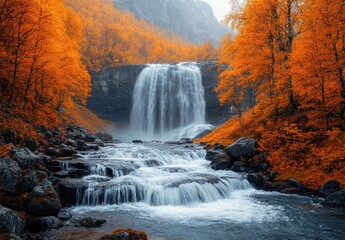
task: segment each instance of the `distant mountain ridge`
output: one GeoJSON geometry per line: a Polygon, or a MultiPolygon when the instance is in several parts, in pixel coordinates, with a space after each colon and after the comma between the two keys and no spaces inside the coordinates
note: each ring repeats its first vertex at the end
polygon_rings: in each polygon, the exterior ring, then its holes
{"type": "Polygon", "coordinates": [[[221,39],[230,31],[227,27],[220,24],[215,17],[211,8],[207,3],[197,0],[114,0],[114,4],[118,9],[134,13],[137,19],[144,19],[146,22],[154,24],[160,28],[170,31],[183,38],[197,44],[201,44],[208,41],[212,41],[215,45],[219,45],[221,39]]]}

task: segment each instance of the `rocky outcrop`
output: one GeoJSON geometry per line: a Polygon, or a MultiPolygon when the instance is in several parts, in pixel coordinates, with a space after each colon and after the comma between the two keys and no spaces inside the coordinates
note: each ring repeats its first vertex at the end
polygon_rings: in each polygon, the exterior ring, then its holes
{"type": "Polygon", "coordinates": [[[226,27],[218,23],[214,15],[211,7],[205,2],[197,0],[117,0],[113,2],[117,8],[134,13],[137,19],[144,19],[148,23],[152,23],[161,28],[169,31],[196,44],[201,44],[208,41],[212,41],[214,44],[219,45],[220,41],[231,30],[226,27]]]}
{"type": "Polygon", "coordinates": [[[0,206],[0,234],[5,233],[12,233],[18,235],[22,235],[24,231],[25,225],[25,220],[21,219],[23,218],[19,216],[19,214],[11,210],[11,209],[0,206]]]}
{"type": "MultiPolygon", "coordinates": [[[[134,88],[137,78],[146,65],[125,65],[127,66],[122,66],[103,69],[101,72],[92,74],[92,82],[93,86],[91,96],[88,100],[88,107],[100,117],[114,122],[120,125],[128,124],[130,120],[130,113],[132,106],[132,101],[134,88]]],[[[216,62],[208,62],[198,63],[202,76],[202,83],[205,91],[206,111],[206,118],[207,122],[215,124],[221,123],[226,121],[232,113],[228,106],[219,106],[217,95],[214,91],[214,89],[217,85],[218,67],[216,62]]]]}

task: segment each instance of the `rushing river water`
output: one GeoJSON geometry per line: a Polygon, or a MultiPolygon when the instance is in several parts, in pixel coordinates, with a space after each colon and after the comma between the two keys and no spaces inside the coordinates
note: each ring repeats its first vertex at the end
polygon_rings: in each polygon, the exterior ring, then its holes
{"type": "Polygon", "coordinates": [[[83,181],[88,183],[88,188],[78,196],[78,203],[67,210],[73,212],[73,218],[79,218],[89,216],[108,220],[106,224],[99,229],[93,231],[68,225],[59,230],[53,230],[47,233],[48,239],[70,239],[72,233],[75,239],[93,239],[118,227],[128,227],[146,230],[152,239],[180,240],[189,239],[205,240],[238,239],[248,239],[253,237],[257,239],[343,239],[345,232],[344,224],[345,220],[345,212],[327,209],[318,204],[319,200],[312,198],[259,191],[252,188],[243,175],[229,171],[214,171],[209,166],[209,162],[204,158],[206,153],[200,145],[180,145],[160,143],[139,144],[125,143],[110,145],[100,151],[84,154],[83,161],[92,163],[93,175],[84,177],[83,181]]]}

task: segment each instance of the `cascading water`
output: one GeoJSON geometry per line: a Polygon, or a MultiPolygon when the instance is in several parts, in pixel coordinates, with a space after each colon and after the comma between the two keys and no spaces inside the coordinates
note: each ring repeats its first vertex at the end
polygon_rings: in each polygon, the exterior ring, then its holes
{"type": "Polygon", "coordinates": [[[181,63],[176,65],[160,64],[152,64],[147,66],[140,74],[135,85],[133,97],[133,103],[130,121],[130,126],[133,134],[142,139],[157,140],[178,140],[183,137],[194,137],[199,133],[205,130],[209,130],[213,126],[205,124],[205,107],[204,92],[201,73],[196,63],[181,63]]]}

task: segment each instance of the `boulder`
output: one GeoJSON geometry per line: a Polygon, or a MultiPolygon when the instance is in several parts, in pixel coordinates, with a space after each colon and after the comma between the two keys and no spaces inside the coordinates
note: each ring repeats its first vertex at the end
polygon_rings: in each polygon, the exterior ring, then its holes
{"type": "Polygon", "coordinates": [[[246,171],[246,167],[245,163],[241,161],[236,161],[238,162],[234,162],[233,166],[231,168],[232,171],[237,172],[244,172],[246,171]]]}
{"type": "Polygon", "coordinates": [[[217,143],[213,145],[210,149],[211,150],[224,150],[225,148],[225,146],[221,145],[223,144],[217,143]]]}
{"type": "Polygon", "coordinates": [[[70,138],[69,138],[67,139],[66,139],[64,143],[65,145],[73,147],[77,147],[77,142],[74,140],[70,138]]]}
{"type": "Polygon", "coordinates": [[[62,227],[62,222],[57,218],[53,216],[47,216],[45,217],[36,217],[28,218],[27,223],[27,230],[31,232],[37,232],[44,231],[50,229],[57,229],[61,227],[62,227]]]}
{"type": "Polygon", "coordinates": [[[4,190],[11,193],[16,194],[17,192],[17,186],[21,179],[21,170],[17,162],[12,159],[8,157],[4,157],[0,159],[0,189],[4,190]]]}
{"type": "Polygon", "coordinates": [[[250,183],[256,188],[260,189],[265,184],[265,180],[262,174],[258,173],[254,173],[252,174],[248,174],[246,178],[248,181],[250,183]]]}
{"type": "Polygon", "coordinates": [[[82,196],[84,192],[89,185],[89,183],[88,182],[81,179],[73,179],[67,178],[65,179],[61,179],[58,184],[57,186],[61,203],[63,207],[69,207],[80,203],[79,200],[78,196],[82,196]]]}
{"type": "Polygon", "coordinates": [[[74,170],[70,170],[68,173],[69,177],[74,178],[81,178],[85,176],[90,175],[90,171],[83,169],[72,169],[74,170]]]}
{"type": "Polygon", "coordinates": [[[0,234],[5,233],[12,233],[20,236],[21,235],[23,234],[25,227],[25,220],[24,220],[15,212],[8,208],[7,208],[0,206],[0,234]]]}
{"type": "Polygon", "coordinates": [[[103,141],[99,139],[95,139],[94,144],[96,144],[101,147],[104,147],[105,145],[103,141]]]}
{"type": "Polygon", "coordinates": [[[86,147],[85,145],[84,151],[97,151],[101,148],[96,144],[86,144],[86,147]]]}
{"type": "Polygon", "coordinates": [[[132,143],[139,144],[143,143],[143,141],[141,140],[133,140],[132,143]]]}
{"type": "Polygon", "coordinates": [[[58,218],[62,221],[66,221],[72,218],[71,212],[70,214],[69,212],[65,210],[61,210],[58,215],[58,218]]]}
{"type": "Polygon", "coordinates": [[[325,199],[324,204],[325,205],[329,207],[333,207],[340,208],[340,207],[344,208],[345,206],[345,190],[341,190],[336,192],[335,192],[331,194],[325,199]]]}
{"type": "Polygon", "coordinates": [[[106,220],[93,218],[89,217],[85,218],[77,220],[77,222],[75,226],[79,227],[92,228],[97,228],[101,227],[105,222],[106,224],[106,220]]]}
{"type": "Polygon", "coordinates": [[[38,147],[36,142],[34,138],[27,136],[26,136],[24,140],[25,145],[29,150],[33,152],[39,149],[38,148],[38,147]]]}
{"type": "Polygon", "coordinates": [[[227,152],[225,152],[221,150],[208,150],[206,154],[206,160],[212,161],[216,159],[221,158],[227,159],[228,157],[226,153],[227,152]]]}
{"type": "Polygon", "coordinates": [[[147,235],[144,231],[139,231],[127,228],[128,229],[117,228],[110,234],[104,236],[99,239],[100,240],[147,240],[149,239],[147,235]]]}
{"type": "Polygon", "coordinates": [[[7,207],[13,210],[20,211],[24,211],[25,197],[22,195],[17,195],[2,193],[0,193],[0,204],[5,207],[7,207]]]}
{"type": "Polygon", "coordinates": [[[61,204],[58,198],[58,196],[56,192],[52,186],[51,182],[46,179],[45,179],[38,185],[32,190],[28,196],[27,201],[25,205],[25,208],[26,212],[35,216],[54,216],[58,214],[61,208],[61,204]]]}
{"type": "Polygon", "coordinates": [[[290,179],[288,180],[288,184],[291,188],[292,187],[299,189],[305,189],[305,186],[300,182],[294,179],[290,179]]]}
{"type": "Polygon", "coordinates": [[[178,145],[191,144],[193,143],[192,139],[188,138],[183,138],[178,141],[178,145]]]}
{"type": "Polygon", "coordinates": [[[245,160],[247,167],[247,171],[250,172],[258,172],[264,170],[266,170],[268,166],[267,165],[266,160],[266,156],[263,154],[259,154],[261,155],[257,155],[250,159],[246,160],[245,160]]]}
{"type": "Polygon", "coordinates": [[[27,148],[14,148],[16,149],[12,149],[11,152],[13,156],[13,158],[18,164],[22,169],[33,169],[37,168],[41,160],[41,157],[33,153],[27,148]]]}
{"type": "Polygon", "coordinates": [[[324,185],[323,184],[319,192],[321,196],[326,197],[327,197],[333,193],[334,193],[340,190],[340,184],[339,182],[334,180],[329,180],[331,181],[327,181],[324,185]]]}
{"type": "Polygon", "coordinates": [[[50,147],[45,150],[45,155],[46,155],[50,157],[59,157],[60,155],[60,151],[59,149],[52,147],[50,147]]]}
{"type": "Polygon", "coordinates": [[[22,193],[30,192],[34,187],[38,185],[39,181],[36,175],[36,173],[31,170],[24,170],[22,173],[22,178],[18,185],[19,191],[22,193]]]}
{"type": "Polygon", "coordinates": [[[74,156],[72,155],[79,153],[73,148],[70,147],[66,148],[61,148],[60,151],[60,156],[63,157],[69,157],[74,156]]]}
{"type": "Polygon", "coordinates": [[[214,160],[213,160],[210,165],[211,165],[211,168],[215,170],[230,170],[234,163],[235,162],[231,159],[227,158],[218,158],[214,160]]]}
{"type": "Polygon", "coordinates": [[[254,156],[258,154],[258,149],[257,151],[258,144],[256,140],[249,138],[240,138],[230,145],[226,147],[226,151],[229,157],[236,160],[253,158],[254,156]]]}
{"type": "Polygon", "coordinates": [[[101,140],[104,142],[111,142],[113,141],[113,137],[111,135],[104,133],[97,133],[96,136],[101,140]]]}
{"type": "Polygon", "coordinates": [[[96,139],[96,137],[90,134],[85,134],[85,141],[88,142],[94,142],[96,139]]]}

